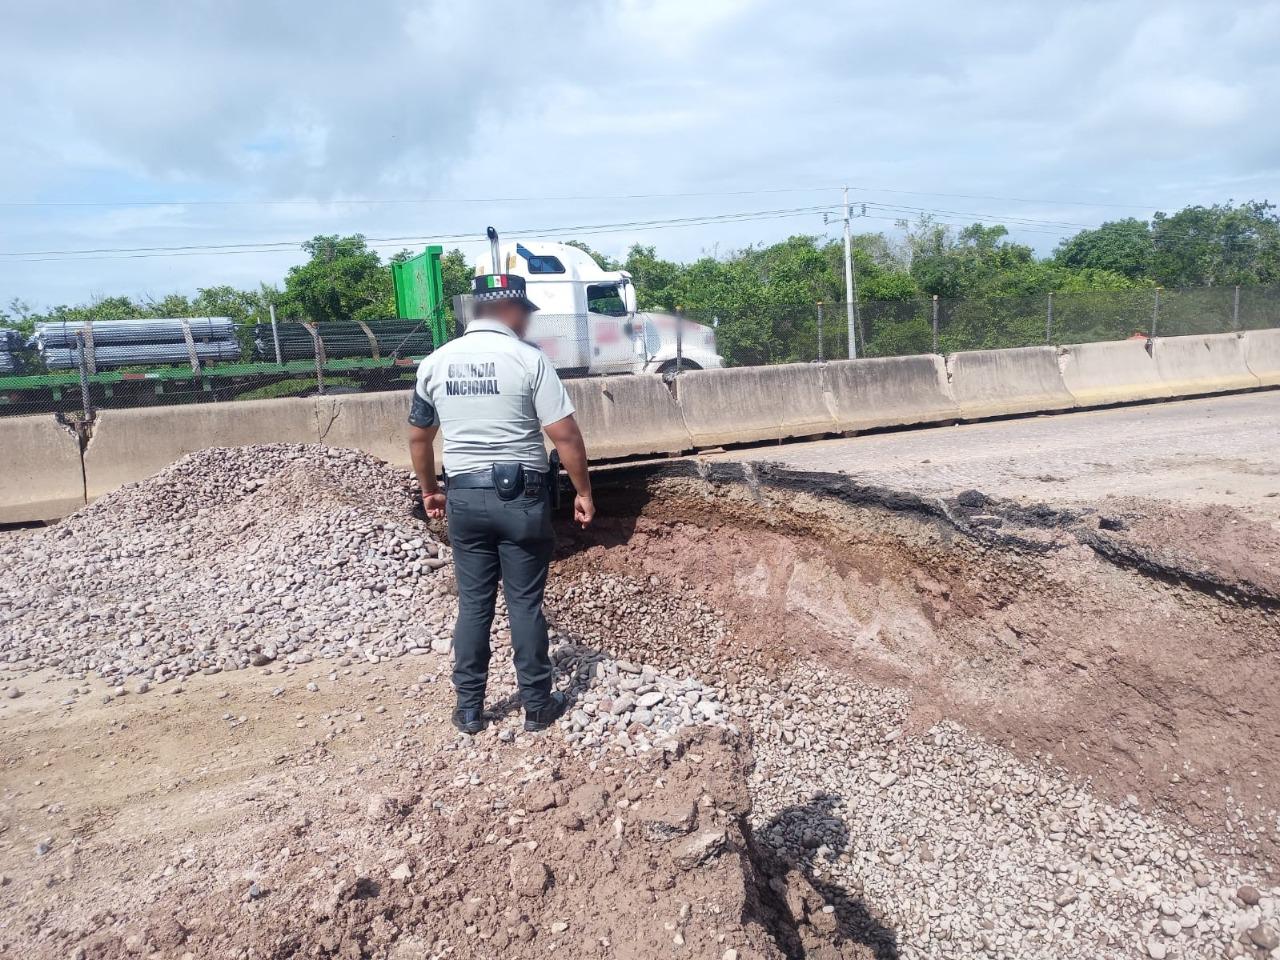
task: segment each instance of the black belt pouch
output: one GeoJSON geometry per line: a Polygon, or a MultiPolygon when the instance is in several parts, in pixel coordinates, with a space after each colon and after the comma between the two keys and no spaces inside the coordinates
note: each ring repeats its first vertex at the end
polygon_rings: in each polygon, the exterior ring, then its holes
{"type": "Polygon", "coordinates": [[[559,510],[561,506],[562,496],[560,481],[561,460],[557,451],[550,453],[548,480],[551,485],[551,501],[553,509],[559,510]]]}
{"type": "Polygon", "coordinates": [[[515,500],[524,491],[525,483],[524,466],[518,463],[494,463],[492,467],[493,484],[500,500],[507,501],[515,500]]]}

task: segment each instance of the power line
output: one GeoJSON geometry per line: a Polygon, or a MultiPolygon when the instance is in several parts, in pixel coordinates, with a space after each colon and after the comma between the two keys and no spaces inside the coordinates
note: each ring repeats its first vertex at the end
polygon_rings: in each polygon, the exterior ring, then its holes
{"type": "Polygon", "coordinates": [[[1047,226],[1064,229],[1094,229],[1093,225],[1073,222],[1022,217],[967,211],[962,211],[904,206],[867,201],[867,205],[882,209],[897,210],[933,215],[939,214],[995,221],[1001,223],[1009,223],[1032,226],[1047,226]]]}
{"type": "Polygon", "coordinates": [[[888,205],[873,205],[869,202],[867,206],[885,213],[894,215],[877,217],[871,214],[866,215],[868,219],[878,219],[896,223],[908,222],[911,217],[927,217],[930,222],[934,222],[944,226],[967,227],[980,222],[1001,225],[1011,224],[1022,233],[1031,233],[1059,238],[1066,232],[1073,232],[1079,229],[1075,227],[1057,227],[1050,225],[1042,225],[1033,221],[1018,221],[1012,218],[996,217],[989,214],[967,214],[963,212],[956,212],[908,207],[896,207],[888,205]]]}
{"type": "MultiPolygon", "coordinates": [[[[293,240],[159,246],[88,248],[0,252],[0,258],[16,263],[249,254],[294,253],[307,241],[293,240]]],[[[755,221],[805,216],[831,210],[830,205],[813,206],[701,215],[683,218],[665,218],[598,224],[583,224],[509,230],[504,234],[514,238],[527,238],[550,234],[600,235],[637,230],[655,230],[724,223],[755,221]]],[[[892,204],[867,200],[862,205],[887,213],[897,212],[933,218],[945,226],[967,226],[977,219],[1016,226],[1019,231],[1061,237],[1064,231],[1097,229],[1089,225],[1073,222],[892,204]]],[[[441,236],[415,235],[365,238],[368,248],[379,249],[416,243],[477,241],[483,239],[478,233],[461,233],[441,236]]],[[[1184,242],[1205,242],[1230,246],[1256,241],[1258,237],[1218,238],[1198,238],[1167,233],[1152,238],[1154,243],[1169,246],[1184,242]]],[[[899,222],[905,217],[868,214],[865,219],[899,222]]]]}
{"type": "MultiPolygon", "coordinates": [[[[980,218],[1000,225],[1011,224],[1018,227],[1020,232],[1030,232],[1061,237],[1064,230],[1096,230],[1100,227],[1059,221],[1049,221],[961,211],[947,211],[928,208],[900,207],[868,201],[867,206],[883,210],[900,210],[936,218],[943,226],[967,226],[974,221],[968,218],[980,218]],[[1062,228],[1058,229],[1043,229],[1039,225],[1062,228]],[[956,217],[966,218],[957,222],[956,217]]],[[[1262,243],[1264,238],[1255,235],[1215,237],[1197,235],[1198,227],[1186,226],[1177,231],[1165,226],[1159,234],[1149,233],[1149,239],[1154,245],[1167,247],[1190,246],[1197,244],[1219,245],[1225,248],[1262,243]]],[[[895,221],[903,218],[867,216],[868,219],[895,221]]]]}
{"type": "MultiPolygon", "coordinates": [[[[0,253],[14,263],[115,259],[131,259],[184,256],[209,256],[296,252],[306,240],[165,247],[107,248],[0,253]]],[[[655,230],[722,223],[767,220],[819,214],[832,208],[825,206],[816,206],[708,215],[696,217],[521,229],[504,231],[504,237],[529,238],[549,234],[595,235],[640,230],[655,230]]],[[[480,241],[484,234],[466,233],[440,236],[365,237],[368,248],[384,248],[412,243],[480,241]]]]}
{"type": "MultiPolygon", "coordinates": [[[[866,214],[862,219],[875,220],[895,224],[902,223],[906,218],[901,215],[893,215],[891,211],[885,211],[884,215],[866,214]]],[[[932,221],[943,227],[966,227],[972,225],[973,220],[958,220],[945,217],[931,217],[932,221]]],[[[1058,238],[1062,237],[1062,231],[1056,230],[1039,229],[1031,227],[1019,228],[1019,233],[1031,233],[1058,238]]]]}
{"type": "MultiPolygon", "coordinates": [[[[0,252],[0,257],[11,258],[91,257],[100,254],[128,254],[184,252],[240,251],[252,253],[271,252],[276,249],[293,250],[306,241],[294,240],[136,247],[93,248],[0,252]]],[[[645,221],[641,220],[601,225],[582,225],[527,229],[519,232],[524,236],[556,232],[615,232],[619,229],[660,229],[676,225],[730,222],[741,217],[767,219],[777,214],[786,215],[824,211],[825,206],[768,211],[756,211],[745,214],[710,215],[686,218],[665,218],[645,221]]],[[[960,217],[977,217],[1033,227],[1044,225],[1062,229],[1087,229],[1087,225],[986,214],[900,206],[867,201],[866,205],[879,209],[896,210],[924,215],[946,215],[960,217]]],[[[451,242],[480,239],[476,234],[467,233],[432,237],[418,235],[395,237],[367,237],[366,241],[371,246],[393,243],[413,243],[433,240],[451,242]]]]}

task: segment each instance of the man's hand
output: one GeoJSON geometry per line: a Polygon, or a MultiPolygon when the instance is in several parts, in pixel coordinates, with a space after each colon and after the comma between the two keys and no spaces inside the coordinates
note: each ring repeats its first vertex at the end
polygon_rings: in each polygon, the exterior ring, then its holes
{"type": "Polygon", "coordinates": [[[424,493],[422,497],[423,506],[428,517],[434,519],[442,519],[445,515],[446,501],[446,497],[445,493],[437,491],[432,493],[424,493]]]}
{"type": "MultiPolygon", "coordinates": [[[[444,517],[446,498],[439,488],[434,460],[433,445],[439,426],[421,427],[411,422],[409,429],[410,457],[421,492],[421,498],[426,515],[430,518],[437,519],[444,517]]],[[[415,406],[421,399],[415,392],[415,406]]]]}
{"type": "Polygon", "coordinates": [[[552,441],[570,478],[577,493],[574,502],[574,519],[584,529],[593,521],[595,510],[591,488],[585,444],[574,416],[570,414],[560,420],[544,426],[544,430],[552,441]]]}
{"type": "Polygon", "coordinates": [[[585,529],[593,520],[595,513],[593,497],[589,494],[576,494],[574,502],[574,519],[585,529]]]}

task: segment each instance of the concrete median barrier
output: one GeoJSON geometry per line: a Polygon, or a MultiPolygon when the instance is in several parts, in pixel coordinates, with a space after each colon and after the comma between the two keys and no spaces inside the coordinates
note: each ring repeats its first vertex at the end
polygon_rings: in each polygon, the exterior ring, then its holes
{"type": "Polygon", "coordinates": [[[315,400],[293,398],[101,411],[93,428],[93,434],[83,454],[86,499],[91,501],[128,483],[148,477],[189,453],[208,448],[277,443],[315,443],[319,441],[315,400]]]}
{"type": "Polygon", "coordinates": [[[943,422],[960,418],[959,408],[951,395],[943,359],[935,355],[837,361],[828,363],[825,369],[826,383],[838,430],[849,431],[894,426],[943,422]]]}
{"type": "Polygon", "coordinates": [[[85,488],[80,456],[79,440],[71,429],[62,425],[51,414],[0,418],[0,524],[54,520],[70,514],[85,504],[85,488]]]}
{"type": "MultiPolygon", "coordinates": [[[[344,395],[327,395],[314,398],[316,422],[320,441],[327,445],[361,450],[397,466],[409,467],[408,432],[408,416],[413,390],[344,395]]],[[[437,441],[437,465],[439,461],[439,445],[437,441]]]]}
{"type": "Polygon", "coordinates": [[[949,355],[946,360],[952,394],[964,419],[1065,410],[1075,406],[1075,400],[1064,384],[1058,364],[1057,351],[1052,346],[961,352],[949,355]]]}
{"type": "MultiPolygon", "coordinates": [[[[1280,329],[1239,334],[1157,338],[1148,353],[1143,340],[1053,347],[963,352],[946,357],[923,356],[688,372],[679,377],[676,398],[657,376],[620,376],[567,382],[590,451],[594,459],[612,459],[865,429],[1029,413],[1280,385],[1280,329]]],[[[398,466],[409,466],[406,422],[410,391],[100,411],[84,454],[74,433],[47,416],[0,419],[0,523],[57,518],[120,486],[147,477],[189,453],[205,448],[276,443],[320,443],[362,450],[398,466]]]]}
{"type": "Polygon", "coordinates": [[[1064,384],[1079,406],[1093,406],[1149,400],[1171,396],[1170,387],[1161,376],[1154,357],[1146,339],[1066,345],[1060,348],[1060,367],[1064,384]]]}
{"type": "Polygon", "coordinates": [[[1251,374],[1256,377],[1262,386],[1280,386],[1280,329],[1251,331],[1243,334],[1242,339],[1246,364],[1251,374]]]}
{"type": "Polygon", "coordinates": [[[821,367],[813,364],[790,364],[777,366],[698,371],[681,374],[677,385],[680,408],[694,445],[704,447],[838,432],[836,420],[826,398],[821,367]]]}
{"type": "MultiPolygon", "coordinates": [[[[592,460],[688,450],[694,445],[684,427],[680,409],[659,376],[622,376],[565,381],[592,460]]],[[[406,391],[320,397],[315,399],[317,423],[321,441],[327,445],[358,449],[398,466],[409,466],[407,418],[412,392],[406,391]]],[[[437,465],[442,460],[439,439],[436,446],[437,465]]]]}
{"type": "Polygon", "coordinates": [[[1153,342],[1153,355],[1162,380],[1169,389],[1168,396],[1192,396],[1259,387],[1259,379],[1251,373],[1246,362],[1244,343],[1241,334],[1217,334],[1211,335],[1156,338],[1153,342]]]}
{"type": "Polygon", "coordinates": [[[584,436],[589,454],[593,460],[653,454],[677,453],[695,447],[680,407],[661,377],[654,375],[635,375],[565,381],[565,385],[576,409],[576,416],[584,436]]]}

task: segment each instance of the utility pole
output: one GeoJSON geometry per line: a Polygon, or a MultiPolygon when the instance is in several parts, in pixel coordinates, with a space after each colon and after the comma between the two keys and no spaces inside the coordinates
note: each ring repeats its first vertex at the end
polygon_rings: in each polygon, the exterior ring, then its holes
{"type": "Polygon", "coordinates": [[[275,308],[274,302],[269,302],[269,315],[273,338],[275,355],[277,365],[283,366],[283,362],[275,308]]]}
{"type": "Polygon", "coordinates": [[[822,301],[817,301],[817,359],[820,363],[824,361],[823,342],[823,305],[822,301]]]}
{"type": "Polygon", "coordinates": [[[845,293],[848,339],[848,359],[857,359],[856,335],[855,292],[851,251],[851,215],[847,185],[843,190],[843,228],[845,293]]]}

